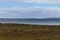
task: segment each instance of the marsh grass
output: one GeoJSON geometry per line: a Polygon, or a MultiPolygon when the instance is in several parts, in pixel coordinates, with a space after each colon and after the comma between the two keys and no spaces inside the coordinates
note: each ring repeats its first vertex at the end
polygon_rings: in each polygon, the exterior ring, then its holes
{"type": "Polygon", "coordinates": [[[54,26],[42,25],[30,25],[26,24],[28,25],[24,24],[0,24],[0,40],[60,40],[60,26],[54,26]]]}

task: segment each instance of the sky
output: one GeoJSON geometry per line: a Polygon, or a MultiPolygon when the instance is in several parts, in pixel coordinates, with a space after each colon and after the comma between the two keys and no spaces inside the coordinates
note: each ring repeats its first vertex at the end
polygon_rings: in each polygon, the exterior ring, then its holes
{"type": "Polygon", "coordinates": [[[60,18],[60,0],[0,0],[0,18],[60,18]]]}

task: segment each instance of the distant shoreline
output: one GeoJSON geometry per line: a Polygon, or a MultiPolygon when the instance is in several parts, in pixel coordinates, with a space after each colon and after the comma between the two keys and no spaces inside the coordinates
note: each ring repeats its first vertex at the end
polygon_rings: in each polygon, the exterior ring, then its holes
{"type": "Polygon", "coordinates": [[[60,24],[36,24],[30,23],[32,24],[28,23],[0,23],[1,24],[13,24],[24,25],[37,25],[41,26],[39,25],[46,26],[60,26],[60,24]]]}

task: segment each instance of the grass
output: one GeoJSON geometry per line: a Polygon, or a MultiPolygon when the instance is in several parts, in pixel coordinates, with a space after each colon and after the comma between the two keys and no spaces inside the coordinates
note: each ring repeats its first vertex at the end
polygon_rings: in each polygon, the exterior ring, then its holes
{"type": "Polygon", "coordinates": [[[19,24],[0,24],[0,40],[60,40],[60,26],[54,26],[42,25],[31,25],[19,24]]]}

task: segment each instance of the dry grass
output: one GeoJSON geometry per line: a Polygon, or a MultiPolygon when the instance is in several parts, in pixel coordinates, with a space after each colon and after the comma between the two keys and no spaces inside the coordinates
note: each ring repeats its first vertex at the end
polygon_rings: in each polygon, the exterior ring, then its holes
{"type": "Polygon", "coordinates": [[[30,25],[18,24],[0,24],[0,40],[60,40],[60,26],[54,26],[42,25],[30,25]]]}

